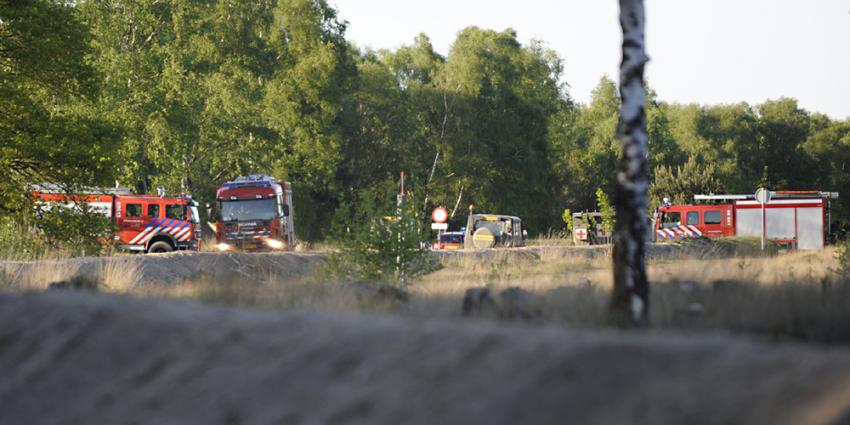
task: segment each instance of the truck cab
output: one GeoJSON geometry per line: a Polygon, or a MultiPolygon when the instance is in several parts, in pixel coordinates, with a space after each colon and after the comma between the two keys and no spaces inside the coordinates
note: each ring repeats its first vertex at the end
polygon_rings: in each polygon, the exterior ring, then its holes
{"type": "Polygon", "coordinates": [[[665,240],[707,237],[713,238],[715,237],[734,236],[735,232],[734,213],[732,204],[718,204],[716,205],[667,205],[659,207],[655,214],[655,224],[654,228],[657,239],[665,240]]]}
{"type": "Polygon", "coordinates": [[[114,199],[114,220],[118,229],[115,238],[121,248],[132,251],[159,253],[181,250],[195,250],[199,248],[201,235],[198,204],[187,195],[176,197],[168,197],[153,195],[116,195],[114,199]]]}
{"type": "Polygon", "coordinates": [[[237,178],[233,181],[222,184],[218,189],[216,195],[216,220],[215,224],[217,247],[220,251],[241,250],[253,251],[268,250],[285,250],[294,248],[295,242],[291,184],[266,175],[250,175],[237,178]]]}

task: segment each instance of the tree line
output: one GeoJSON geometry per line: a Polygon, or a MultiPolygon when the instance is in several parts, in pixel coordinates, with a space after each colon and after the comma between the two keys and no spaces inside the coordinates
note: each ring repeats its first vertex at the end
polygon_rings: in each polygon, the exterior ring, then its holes
{"type": "MultiPolygon", "coordinates": [[[[115,0],[0,2],[0,213],[11,218],[26,215],[26,184],[45,181],[94,186],[123,185],[147,193],[162,185],[171,193],[188,192],[201,202],[211,202],[217,185],[242,174],[267,173],[294,183],[300,238],[314,240],[325,238],[338,209],[351,204],[405,172],[409,188],[422,214],[441,204],[451,212],[454,226],[464,222],[467,208],[522,216],[531,234],[563,228],[562,211],[594,210],[597,189],[613,195],[620,150],[615,134],[620,102],[616,84],[603,76],[586,105],[572,100],[562,59],[542,42],[520,43],[514,30],[495,31],[471,26],[460,31],[446,56],[438,54],[424,33],[397,50],[365,50],[345,39],[346,24],[324,0],[188,1],[131,2],[115,0]]],[[[840,190],[850,184],[850,120],[839,121],[801,108],[795,99],[781,98],[756,105],[680,105],[662,101],[650,90],[646,106],[652,204],[666,196],[683,203],[693,193],[752,193],[756,188],[840,190]]],[[[846,222],[850,216],[848,195],[839,200],[835,216],[846,222]]]]}

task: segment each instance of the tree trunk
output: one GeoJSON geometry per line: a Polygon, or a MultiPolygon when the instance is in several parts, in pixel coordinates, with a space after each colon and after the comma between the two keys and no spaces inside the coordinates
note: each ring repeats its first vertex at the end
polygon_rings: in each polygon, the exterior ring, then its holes
{"type": "Polygon", "coordinates": [[[617,135],[622,151],[617,178],[617,187],[615,200],[616,218],[613,253],[614,271],[614,286],[610,308],[610,319],[613,324],[628,327],[643,327],[648,324],[649,286],[646,276],[645,259],[648,203],[647,199],[648,181],[647,165],[648,149],[645,109],[645,90],[643,78],[644,66],[648,60],[644,44],[644,8],[642,0],[620,0],[620,21],[623,33],[622,58],[620,73],[621,107],[617,135]]]}

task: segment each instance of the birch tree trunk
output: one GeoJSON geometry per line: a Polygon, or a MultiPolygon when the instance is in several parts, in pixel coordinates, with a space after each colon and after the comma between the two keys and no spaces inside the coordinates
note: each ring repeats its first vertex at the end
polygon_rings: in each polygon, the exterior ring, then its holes
{"type": "Polygon", "coordinates": [[[617,135],[622,151],[617,177],[617,185],[615,201],[616,217],[613,254],[614,270],[614,286],[610,308],[610,319],[613,324],[630,327],[642,327],[648,325],[649,285],[646,277],[645,258],[645,241],[647,229],[648,187],[647,159],[648,155],[648,141],[645,111],[645,90],[643,78],[644,66],[648,59],[645,52],[644,33],[644,8],[642,0],[620,0],[620,19],[623,35],[620,81],[621,107],[617,135]]]}

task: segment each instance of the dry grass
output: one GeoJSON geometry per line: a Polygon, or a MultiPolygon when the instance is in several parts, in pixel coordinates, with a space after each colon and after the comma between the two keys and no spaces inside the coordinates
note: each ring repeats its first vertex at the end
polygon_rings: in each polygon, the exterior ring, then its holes
{"type": "Polygon", "coordinates": [[[28,259],[7,260],[0,263],[0,287],[16,291],[44,290],[51,282],[66,281],[79,274],[79,266],[61,257],[52,254],[48,254],[34,260],[28,259]]]}
{"type": "MultiPolygon", "coordinates": [[[[649,261],[648,275],[652,284],[651,313],[653,328],[720,329],[826,341],[850,341],[850,280],[835,273],[838,268],[833,248],[818,252],[788,252],[768,257],[711,258],[704,259],[674,258],[649,261]]],[[[605,326],[608,299],[613,282],[609,256],[568,256],[568,251],[542,251],[541,257],[513,255],[506,251],[485,262],[469,256],[446,259],[444,269],[420,279],[410,289],[414,295],[410,311],[417,315],[459,317],[460,302],[468,288],[488,288],[498,304],[498,293],[510,287],[518,287],[530,292],[537,321],[552,321],[577,326],[605,326]]]]}
{"type": "Polygon", "coordinates": [[[307,311],[357,312],[363,310],[355,293],[340,285],[312,282],[278,282],[274,280],[266,282],[243,279],[221,282],[206,276],[177,284],[148,286],[136,292],[135,295],[198,300],[204,302],[218,304],[271,308],[280,308],[307,311]]]}
{"type": "Polygon", "coordinates": [[[141,261],[138,256],[132,255],[117,255],[108,258],[104,261],[99,263],[94,274],[106,291],[117,293],[129,293],[138,287],[142,284],[141,261]]]}
{"type": "Polygon", "coordinates": [[[7,260],[0,262],[0,287],[10,290],[19,291],[38,291],[47,289],[50,285],[56,283],[69,282],[75,279],[84,279],[98,285],[102,290],[117,293],[131,293],[141,282],[141,262],[138,257],[131,255],[116,255],[99,258],[72,258],[52,253],[37,259],[20,260],[12,261],[7,260]]]}
{"type": "Polygon", "coordinates": [[[562,231],[557,231],[551,230],[545,234],[541,234],[537,237],[526,240],[526,246],[569,246],[574,245],[572,238],[567,235],[562,231]]]}
{"type": "MultiPolygon", "coordinates": [[[[460,318],[462,301],[468,288],[488,288],[498,306],[502,301],[499,294],[507,288],[522,288],[528,297],[532,322],[562,323],[570,326],[591,327],[605,326],[607,305],[612,283],[609,255],[604,251],[579,251],[575,248],[536,250],[496,250],[483,255],[451,255],[442,258],[443,269],[414,280],[405,290],[410,299],[376,285],[334,282],[320,270],[304,276],[266,274],[259,276],[233,276],[224,280],[208,275],[185,281],[155,284],[143,282],[139,256],[118,255],[101,262],[90,273],[103,291],[146,297],[182,298],[231,305],[316,311],[379,312],[426,318],[460,318]]],[[[656,259],[649,262],[648,273],[651,283],[651,319],[653,328],[720,329],[814,340],[850,342],[850,278],[838,275],[834,248],[818,252],[787,252],[767,257],[702,258],[680,257],[656,259]]],[[[1,264],[0,285],[13,290],[43,290],[51,282],[66,281],[84,272],[75,260],[42,259],[36,262],[6,262],[1,264]]]]}

